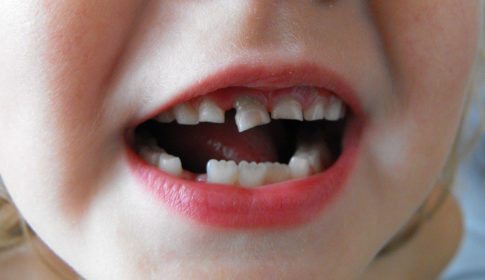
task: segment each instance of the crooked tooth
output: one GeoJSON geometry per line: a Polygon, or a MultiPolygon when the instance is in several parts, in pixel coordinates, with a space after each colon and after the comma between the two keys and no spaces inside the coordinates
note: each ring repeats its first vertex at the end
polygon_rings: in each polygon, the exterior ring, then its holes
{"type": "Polygon", "coordinates": [[[291,179],[291,172],[289,166],[285,164],[275,163],[264,163],[268,167],[265,180],[265,183],[269,184],[274,183],[275,183],[291,179]]]}
{"type": "Polygon", "coordinates": [[[260,125],[266,124],[270,122],[270,118],[266,109],[262,104],[255,99],[250,97],[241,97],[236,100],[234,106],[236,109],[235,121],[239,132],[243,132],[244,131],[260,125]]]}
{"type": "Polygon", "coordinates": [[[333,96],[331,96],[327,105],[325,115],[325,119],[333,121],[338,120],[344,116],[345,109],[341,100],[333,96]]]}
{"type": "Polygon", "coordinates": [[[223,160],[219,161],[214,159],[208,161],[206,169],[207,171],[207,183],[228,184],[233,184],[237,183],[238,179],[238,169],[237,164],[233,161],[227,161],[223,160]]]}
{"type": "Polygon", "coordinates": [[[170,174],[175,176],[179,176],[181,175],[183,170],[180,158],[166,153],[161,153],[159,157],[158,163],[158,167],[162,170],[170,174]]]}
{"type": "Polygon", "coordinates": [[[305,109],[304,114],[304,116],[305,120],[310,121],[320,120],[324,119],[325,115],[325,109],[327,105],[328,102],[327,97],[321,96],[320,96],[316,98],[315,99],[309,107],[305,109]]]}
{"type": "Polygon", "coordinates": [[[170,110],[171,111],[166,111],[161,113],[155,117],[155,120],[162,123],[169,123],[175,120],[175,117],[172,111],[170,110]]]}
{"type": "Polygon", "coordinates": [[[198,124],[199,120],[198,116],[198,112],[194,109],[192,105],[185,103],[176,106],[173,111],[177,123],[187,125],[193,125],[198,124]]]}
{"type": "Polygon", "coordinates": [[[303,155],[295,155],[290,159],[289,164],[289,165],[291,176],[294,179],[302,178],[310,176],[312,172],[311,169],[312,169],[309,158],[307,156],[303,155]]]}
{"type": "Polygon", "coordinates": [[[298,101],[291,97],[286,97],[277,101],[273,107],[271,114],[272,119],[285,119],[296,120],[303,121],[302,105],[298,101]]]}
{"type": "Polygon", "coordinates": [[[203,99],[199,105],[198,110],[198,118],[200,122],[222,123],[225,121],[224,112],[215,102],[206,98],[204,99],[203,99]]]}
{"type": "Polygon", "coordinates": [[[263,185],[266,175],[268,168],[266,164],[260,163],[259,164],[254,162],[249,163],[245,161],[241,161],[238,166],[239,172],[239,185],[246,187],[253,187],[263,185]]]}

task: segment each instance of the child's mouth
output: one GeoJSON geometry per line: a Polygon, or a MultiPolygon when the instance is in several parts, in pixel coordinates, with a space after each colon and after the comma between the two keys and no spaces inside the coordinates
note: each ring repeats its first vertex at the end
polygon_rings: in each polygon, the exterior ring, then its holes
{"type": "Polygon", "coordinates": [[[239,87],[222,89],[204,96],[195,98],[164,111],[154,118],[138,126],[135,131],[135,150],[148,163],[173,176],[189,180],[245,187],[255,187],[277,183],[293,179],[305,178],[321,172],[331,166],[341,154],[342,140],[347,115],[351,114],[342,101],[323,89],[310,86],[297,86],[276,90],[261,90],[239,87]]]}
{"type": "Polygon", "coordinates": [[[315,218],[343,189],[356,161],[365,120],[360,103],[352,89],[335,75],[326,70],[309,64],[273,67],[236,65],[218,72],[181,93],[171,102],[132,129],[128,136],[127,159],[133,175],[150,194],[169,209],[182,216],[204,225],[238,228],[288,226],[308,222],[315,218]]]}

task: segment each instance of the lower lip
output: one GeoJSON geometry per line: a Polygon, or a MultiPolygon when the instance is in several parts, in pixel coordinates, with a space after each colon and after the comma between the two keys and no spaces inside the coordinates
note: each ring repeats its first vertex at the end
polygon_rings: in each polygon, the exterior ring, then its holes
{"type": "Polygon", "coordinates": [[[363,123],[354,119],[349,121],[344,136],[342,153],[335,163],[326,171],[308,178],[288,181],[253,189],[240,188],[232,186],[212,184],[190,181],[173,177],[146,163],[127,145],[127,156],[130,169],[135,177],[141,182],[141,186],[163,205],[172,211],[199,224],[211,226],[231,228],[267,228],[296,226],[310,222],[322,214],[327,207],[337,198],[344,188],[357,158],[363,123]]]}

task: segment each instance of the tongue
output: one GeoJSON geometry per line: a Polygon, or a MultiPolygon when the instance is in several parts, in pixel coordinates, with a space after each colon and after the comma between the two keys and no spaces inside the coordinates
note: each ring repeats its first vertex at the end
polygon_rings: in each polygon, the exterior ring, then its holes
{"type": "Polygon", "coordinates": [[[231,160],[238,162],[244,160],[248,161],[265,162],[265,161],[274,162],[278,161],[278,149],[284,136],[284,129],[279,125],[274,122],[268,125],[258,127],[239,133],[235,124],[233,115],[227,114],[225,124],[217,124],[203,123],[194,126],[180,125],[174,123],[165,125],[156,131],[160,132],[158,136],[160,146],[167,150],[170,153],[179,156],[183,162],[184,168],[196,172],[205,172],[205,166],[208,160],[212,159],[225,160],[231,160]]]}

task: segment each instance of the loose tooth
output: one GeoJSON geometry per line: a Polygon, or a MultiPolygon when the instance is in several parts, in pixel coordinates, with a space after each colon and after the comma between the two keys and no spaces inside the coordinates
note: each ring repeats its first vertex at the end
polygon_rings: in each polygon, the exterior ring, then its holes
{"type": "Polygon", "coordinates": [[[302,105],[295,99],[290,97],[286,97],[281,99],[277,101],[273,107],[271,115],[272,119],[287,119],[303,121],[302,105]]]}
{"type": "Polygon", "coordinates": [[[301,155],[295,155],[290,159],[289,166],[292,178],[295,179],[307,177],[311,175],[311,169],[310,162],[308,158],[308,157],[301,155]]]}
{"type": "Polygon", "coordinates": [[[157,165],[161,152],[150,148],[144,147],[142,147],[139,153],[142,159],[144,159],[144,160],[152,165],[157,165]]]}
{"type": "Polygon", "coordinates": [[[305,120],[310,121],[320,120],[324,119],[325,115],[325,109],[327,105],[328,102],[327,97],[322,96],[318,96],[312,103],[304,112],[304,116],[305,120]]]}
{"type": "Polygon", "coordinates": [[[254,162],[249,163],[245,161],[241,161],[238,166],[239,170],[239,185],[246,187],[252,187],[259,186],[264,184],[264,179],[265,179],[268,168],[266,164],[260,163],[259,164],[254,162]]]}
{"type": "Polygon", "coordinates": [[[225,119],[224,112],[214,101],[207,99],[203,99],[199,105],[198,119],[201,122],[222,123],[224,123],[225,119]]]}
{"type": "Polygon", "coordinates": [[[332,121],[339,120],[342,116],[343,105],[342,101],[332,96],[331,98],[330,96],[329,102],[326,108],[325,117],[325,119],[332,121]]]}
{"type": "Polygon", "coordinates": [[[177,105],[174,109],[174,115],[177,122],[177,123],[187,125],[193,125],[198,124],[199,121],[198,116],[198,112],[194,109],[192,105],[188,104],[179,104],[181,105],[177,105]]]}
{"type": "Polygon", "coordinates": [[[223,160],[219,161],[212,159],[208,161],[206,169],[207,169],[207,183],[228,184],[233,184],[237,183],[238,179],[238,169],[237,164],[233,161],[225,161],[223,160]]]}
{"type": "Polygon", "coordinates": [[[242,97],[237,99],[234,105],[236,110],[235,120],[239,133],[257,126],[266,124],[270,122],[270,118],[268,113],[265,107],[261,103],[254,99],[249,97],[242,97]]]}
{"type": "Polygon", "coordinates": [[[159,159],[158,163],[158,167],[162,170],[170,174],[175,176],[179,176],[181,175],[183,170],[180,158],[166,153],[161,153],[159,159]]]}
{"type": "Polygon", "coordinates": [[[290,179],[291,179],[291,174],[289,166],[285,164],[275,163],[264,163],[266,164],[268,169],[266,175],[265,182],[269,184],[284,181],[290,179]]]}
{"type": "Polygon", "coordinates": [[[171,111],[166,111],[161,113],[155,117],[155,120],[162,123],[169,123],[175,120],[175,117],[172,111],[170,110],[171,111]]]}

